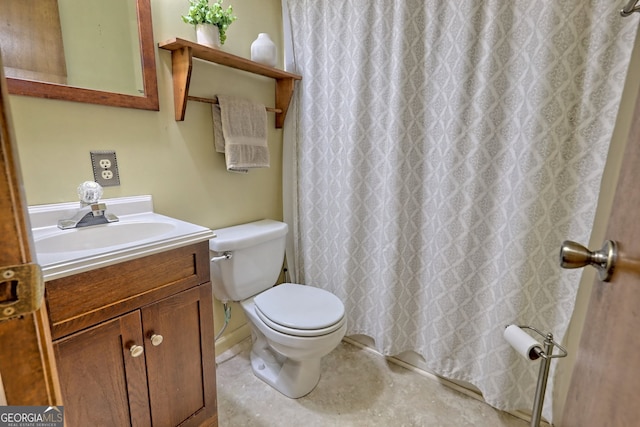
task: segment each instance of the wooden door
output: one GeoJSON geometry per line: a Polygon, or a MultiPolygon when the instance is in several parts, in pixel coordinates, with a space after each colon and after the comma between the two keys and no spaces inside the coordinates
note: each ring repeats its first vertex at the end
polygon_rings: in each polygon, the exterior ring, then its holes
{"type": "Polygon", "coordinates": [[[640,425],[640,117],[640,95],[636,101],[633,124],[629,136],[605,239],[617,241],[619,248],[619,258],[611,281],[607,283],[596,280],[591,296],[561,425],[565,427],[607,427],[623,427],[640,425]]]}
{"type": "MultiPolygon", "coordinates": [[[[0,323],[0,373],[6,397],[6,403],[10,405],[62,405],[55,365],[46,308],[43,303],[42,308],[34,313],[0,323]]],[[[32,242],[30,227],[28,223],[26,200],[23,193],[23,189],[11,120],[6,83],[4,78],[2,62],[0,57],[0,242],[0,266],[9,266],[32,263],[34,257],[31,250],[32,242]]],[[[0,301],[7,296],[0,292],[0,301]]]]}
{"type": "Polygon", "coordinates": [[[143,346],[140,310],[132,312],[69,336],[55,341],[54,346],[65,407],[65,419],[67,427],[100,426],[151,426],[147,388],[145,359],[143,353],[134,357],[128,348],[133,345],[143,346]]]}
{"type": "Polygon", "coordinates": [[[61,26],[58,4],[58,0],[40,0],[36,2],[19,0],[1,0],[0,5],[0,44],[4,57],[5,73],[10,77],[62,84],[67,84],[67,75],[61,26]]]}
{"type": "Polygon", "coordinates": [[[171,427],[179,425],[188,419],[184,425],[199,426],[204,423],[211,426],[217,425],[217,414],[215,368],[215,358],[212,303],[212,291],[210,282],[167,298],[142,309],[142,320],[145,339],[145,355],[147,363],[148,381],[153,427],[171,427]],[[155,334],[163,336],[162,342],[157,346],[152,344],[151,337],[155,334]]]}

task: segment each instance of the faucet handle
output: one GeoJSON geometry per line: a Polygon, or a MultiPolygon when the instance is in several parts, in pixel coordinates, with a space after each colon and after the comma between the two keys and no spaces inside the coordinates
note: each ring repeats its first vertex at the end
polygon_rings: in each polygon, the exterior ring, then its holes
{"type": "Polygon", "coordinates": [[[77,191],[78,196],[80,200],[83,205],[88,205],[96,203],[102,197],[103,193],[103,189],[101,185],[96,182],[92,181],[86,181],[78,186],[77,191]]]}

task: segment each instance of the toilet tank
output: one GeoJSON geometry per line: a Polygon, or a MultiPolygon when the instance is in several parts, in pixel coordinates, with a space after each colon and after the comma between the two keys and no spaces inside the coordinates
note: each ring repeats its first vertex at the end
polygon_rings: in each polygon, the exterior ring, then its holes
{"type": "Polygon", "coordinates": [[[210,254],[212,258],[223,255],[226,251],[232,254],[230,258],[211,262],[211,278],[214,296],[221,301],[240,301],[257,294],[273,286],[276,282],[280,274],[284,259],[286,235],[288,230],[287,224],[272,220],[267,219],[215,230],[216,237],[209,241],[210,254]]]}

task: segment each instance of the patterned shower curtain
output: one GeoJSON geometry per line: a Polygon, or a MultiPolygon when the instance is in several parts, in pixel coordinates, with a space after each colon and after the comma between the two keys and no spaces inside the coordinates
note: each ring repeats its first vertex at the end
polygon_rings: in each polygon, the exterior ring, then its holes
{"type": "MultiPolygon", "coordinates": [[[[377,350],[388,356],[411,350],[421,355],[434,373],[476,385],[488,403],[502,410],[531,409],[539,364],[526,361],[507,345],[501,336],[506,324],[527,324],[554,333],[557,342],[564,337],[573,308],[581,271],[560,270],[557,258],[562,240],[589,241],[601,179],[637,27],[637,19],[619,17],[620,4],[610,0],[576,1],[497,0],[465,2],[441,0],[282,0],[290,22],[290,38],[296,71],[304,76],[296,89],[293,114],[289,115],[285,139],[290,140],[287,184],[294,184],[285,199],[292,200],[293,252],[288,254],[289,269],[297,271],[293,279],[332,291],[345,302],[349,328],[347,334],[363,334],[374,338],[377,350]]],[[[553,363],[542,416],[552,421],[553,363]]]]}

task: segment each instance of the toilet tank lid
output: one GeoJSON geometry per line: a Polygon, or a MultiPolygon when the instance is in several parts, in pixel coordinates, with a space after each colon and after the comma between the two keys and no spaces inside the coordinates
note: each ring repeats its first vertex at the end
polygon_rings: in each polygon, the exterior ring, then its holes
{"type": "Polygon", "coordinates": [[[214,230],[216,237],[209,240],[209,246],[210,250],[218,252],[231,251],[242,249],[247,247],[254,246],[267,241],[276,239],[285,236],[289,228],[286,223],[268,219],[258,221],[214,230]]]}

